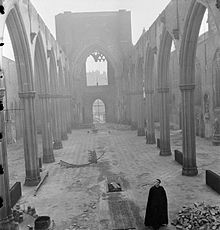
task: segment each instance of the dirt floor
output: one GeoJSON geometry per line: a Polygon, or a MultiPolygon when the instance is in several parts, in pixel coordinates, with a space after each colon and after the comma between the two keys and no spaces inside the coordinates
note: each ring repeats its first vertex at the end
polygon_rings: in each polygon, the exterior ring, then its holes
{"type": "MultiPolygon", "coordinates": [[[[56,229],[61,230],[85,229],[96,230],[101,229],[100,225],[104,220],[102,211],[100,208],[100,200],[105,192],[102,185],[106,178],[120,179],[124,190],[131,195],[126,199],[134,219],[136,228],[141,230],[144,229],[143,223],[148,193],[150,187],[154,178],[160,178],[168,196],[169,214],[169,222],[173,219],[178,211],[184,205],[189,205],[195,202],[205,201],[206,203],[220,205],[219,195],[205,185],[205,170],[208,169],[220,174],[220,160],[219,153],[220,147],[212,145],[210,141],[201,138],[197,138],[197,162],[199,173],[197,177],[186,177],[181,175],[181,167],[178,163],[174,161],[174,156],[163,157],[159,156],[159,149],[154,145],[146,145],[145,137],[138,137],[136,131],[131,131],[128,126],[120,125],[107,124],[104,126],[100,126],[97,134],[92,133],[91,130],[84,129],[72,131],[67,141],[63,141],[63,149],[54,151],[56,162],[51,164],[43,164],[43,173],[49,170],[49,176],[37,194],[37,196],[33,196],[34,192],[34,187],[23,187],[23,195],[20,201],[21,207],[25,208],[30,205],[35,207],[38,215],[48,215],[55,221],[56,229]],[[98,157],[104,152],[104,156],[95,164],[83,167],[75,168],[67,168],[59,164],[60,160],[75,164],[86,164],[88,161],[88,150],[96,150],[98,157]],[[148,183],[143,187],[142,185],[148,183]]],[[[8,151],[10,178],[10,184],[12,185],[17,181],[24,182],[25,174],[24,165],[23,144],[21,140],[16,143],[8,146],[8,151]]],[[[177,149],[181,150],[181,145],[182,139],[180,130],[171,130],[171,142],[172,150],[177,149]]],[[[41,141],[39,135],[39,152],[42,151],[41,141]]],[[[26,229],[26,223],[20,226],[21,230],[26,229]]],[[[117,216],[117,211],[108,210],[117,216]]],[[[170,224],[166,229],[174,229],[170,224]]],[[[158,137],[158,131],[156,133],[158,137]]]]}

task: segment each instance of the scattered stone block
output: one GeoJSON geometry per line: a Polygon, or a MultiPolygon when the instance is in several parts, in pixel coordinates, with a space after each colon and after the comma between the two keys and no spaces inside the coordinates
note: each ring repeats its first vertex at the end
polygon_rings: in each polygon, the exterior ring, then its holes
{"type": "Polygon", "coordinates": [[[182,152],[178,150],[174,150],[175,161],[182,165],[183,165],[183,153],[182,152]]]}
{"type": "Polygon", "coordinates": [[[215,173],[210,170],[206,170],[206,185],[207,185],[217,192],[218,193],[220,194],[220,177],[219,175],[215,173]]]}

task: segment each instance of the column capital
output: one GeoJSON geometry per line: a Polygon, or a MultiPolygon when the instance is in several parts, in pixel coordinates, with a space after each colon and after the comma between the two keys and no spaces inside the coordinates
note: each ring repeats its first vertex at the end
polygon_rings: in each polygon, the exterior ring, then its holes
{"type": "Polygon", "coordinates": [[[145,90],[145,94],[154,94],[154,90],[153,89],[151,90],[147,89],[149,90],[145,90]]]}
{"type": "Polygon", "coordinates": [[[190,90],[191,91],[195,89],[195,84],[180,84],[179,87],[181,91],[190,90]]]}
{"type": "Polygon", "coordinates": [[[25,92],[20,92],[18,93],[20,98],[34,98],[36,94],[36,92],[34,91],[29,91],[25,92]]]}
{"type": "Polygon", "coordinates": [[[158,93],[168,93],[169,92],[169,88],[167,87],[162,87],[157,89],[158,93]]]}

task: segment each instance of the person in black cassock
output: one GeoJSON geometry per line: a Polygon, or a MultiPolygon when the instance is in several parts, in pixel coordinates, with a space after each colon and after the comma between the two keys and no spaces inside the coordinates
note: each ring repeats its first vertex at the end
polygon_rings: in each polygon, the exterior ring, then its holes
{"type": "Polygon", "coordinates": [[[156,179],[153,186],[150,188],[147,205],[145,217],[145,223],[144,221],[145,226],[152,226],[154,230],[158,230],[162,225],[167,225],[168,223],[168,213],[167,198],[166,193],[163,187],[161,186],[160,185],[161,181],[160,179],[156,179]]]}

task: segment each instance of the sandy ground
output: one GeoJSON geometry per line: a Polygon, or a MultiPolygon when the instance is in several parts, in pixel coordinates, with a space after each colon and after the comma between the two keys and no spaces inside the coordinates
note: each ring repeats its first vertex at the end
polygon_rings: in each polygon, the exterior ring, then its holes
{"type": "MultiPolygon", "coordinates": [[[[31,205],[36,208],[38,215],[48,215],[56,222],[56,229],[60,230],[71,229],[83,229],[98,230],[100,221],[99,206],[100,197],[102,192],[100,185],[106,177],[120,177],[123,183],[124,189],[132,192],[133,200],[129,200],[131,209],[134,214],[137,228],[144,229],[143,222],[148,192],[153,179],[160,178],[167,193],[169,205],[169,215],[170,221],[174,218],[176,213],[184,205],[189,205],[195,202],[205,201],[207,203],[220,205],[219,195],[205,185],[205,170],[208,169],[220,174],[220,158],[219,154],[220,147],[212,145],[210,141],[201,138],[197,138],[197,162],[199,173],[197,177],[186,177],[181,175],[181,166],[174,161],[174,156],[164,157],[159,156],[159,149],[154,145],[145,145],[145,137],[137,137],[136,131],[132,131],[126,126],[109,124],[99,128],[98,134],[87,133],[88,130],[74,130],[69,136],[68,140],[63,142],[64,149],[54,151],[56,162],[51,164],[43,164],[43,171],[49,170],[49,176],[37,194],[37,196],[33,196],[34,192],[34,187],[23,187],[23,195],[20,201],[21,207],[31,205]],[[76,164],[84,164],[88,162],[88,150],[96,150],[98,157],[104,150],[105,154],[97,164],[79,168],[68,168],[62,167],[57,163],[61,160],[76,164]],[[142,188],[143,183],[150,184],[142,188]]],[[[8,147],[8,153],[10,177],[10,184],[19,181],[24,182],[25,173],[24,166],[23,145],[22,141],[20,141],[8,147]]],[[[171,130],[171,142],[172,150],[177,149],[181,150],[181,132],[178,130],[171,130]]],[[[39,137],[39,152],[41,152],[41,141],[39,137]]],[[[167,229],[173,229],[170,225],[167,229]]],[[[21,227],[22,230],[27,228],[21,227]]],[[[158,131],[156,133],[158,137],[158,131]]]]}

